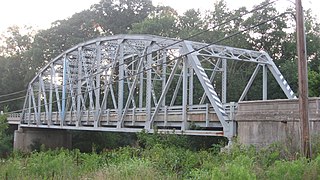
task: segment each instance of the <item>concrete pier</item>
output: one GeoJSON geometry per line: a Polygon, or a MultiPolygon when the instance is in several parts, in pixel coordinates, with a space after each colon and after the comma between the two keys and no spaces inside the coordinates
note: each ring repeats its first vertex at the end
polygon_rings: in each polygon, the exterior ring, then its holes
{"type": "Polygon", "coordinates": [[[70,133],[66,130],[45,129],[37,128],[20,128],[14,132],[14,148],[15,150],[19,150],[27,152],[33,150],[32,148],[38,145],[42,145],[42,144],[47,148],[56,149],[54,148],[62,147],[67,148],[71,148],[72,142],[72,138],[70,133]]]}

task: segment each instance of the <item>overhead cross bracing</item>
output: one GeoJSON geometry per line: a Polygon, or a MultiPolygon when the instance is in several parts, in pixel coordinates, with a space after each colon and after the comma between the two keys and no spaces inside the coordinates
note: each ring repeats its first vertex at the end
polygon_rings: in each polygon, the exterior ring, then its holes
{"type": "Polygon", "coordinates": [[[227,82],[227,69],[229,60],[250,63],[256,66],[246,86],[241,89],[242,93],[237,101],[243,101],[261,67],[263,71],[263,91],[261,99],[267,99],[267,70],[269,70],[289,100],[296,97],[290,87],[270,57],[266,52],[255,51],[224,46],[146,35],[118,35],[95,39],[78,45],[61,54],[41,69],[29,84],[23,111],[21,115],[20,126],[27,127],[111,131],[136,132],[145,129],[151,133],[155,130],[164,131],[170,130],[187,134],[206,135],[222,135],[229,138],[235,135],[235,129],[234,114],[236,110],[236,103],[227,102],[228,87],[227,82]]]}

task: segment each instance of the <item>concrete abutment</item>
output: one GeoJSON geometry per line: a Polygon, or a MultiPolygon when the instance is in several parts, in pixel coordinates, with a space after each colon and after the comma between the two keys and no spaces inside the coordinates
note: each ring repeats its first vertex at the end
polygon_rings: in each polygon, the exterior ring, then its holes
{"type": "MultiPolygon", "coordinates": [[[[300,121],[298,99],[278,100],[254,101],[240,102],[238,105],[238,110],[235,117],[238,126],[237,129],[237,136],[240,143],[247,145],[263,146],[278,142],[279,142],[290,147],[300,148],[300,121]]],[[[309,112],[310,132],[311,136],[319,135],[320,129],[320,98],[309,98],[309,112]]]]}
{"type": "Polygon", "coordinates": [[[14,149],[17,150],[26,151],[24,152],[32,151],[35,146],[43,145],[47,148],[56,149],[54,148],[62,147],[67,148],[71,148],[72,144],[72,137],[70,133],[66,130],[47,129],[37,128],[21,128],[21,127],[17,130],[15,130],[14,135],[14,149]]]}

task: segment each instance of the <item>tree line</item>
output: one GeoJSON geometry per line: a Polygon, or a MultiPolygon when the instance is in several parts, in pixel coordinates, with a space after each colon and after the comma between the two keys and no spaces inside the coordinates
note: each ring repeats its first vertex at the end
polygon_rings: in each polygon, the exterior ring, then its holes
{"type": "MultiPolygon", "coordinates": [[[[0,95],[25,89],[30,81],[41,68],[62,52],[84,41],[98,37],[119,34],[150,34],[210,43],[251,26],[262,22],[281,14],[276,8],[274,3],[245,16],[241,16],[249,11],[245,6],[235,10],[231,10],[224,0],[214,2],[210,11],[204,12],[194,9],[187,10],[184,14],[179,15],[176,10],[168,6],[154,6],[151,0],[102,0],[98,3],[93,5],[89,8],[73,15],[69,18],[53,22],[48,30],[35,30],[31,27],[9,27],[6,32],[1,35],[0,52],[0,95]],[[231,19],[229,23],[222,23],[231,19]]],[[[237,36],[231,37],[219,43],[223,45],[256,50],[263,50],[269,53],[293,89],[297,92],[297,64],[295,26],[294,15],[288,13],[274,20],[261,25],[237,36]]],[[[305,10],[305,18],[309,81],[309,96],[320,96],[320,24],[310,10],[305,10]]],[[[253,67],[244,66],[240,63],[229,63],[228,68],[228,82],[229,90],[228,101],[234,101],[241,91],[237,88],[242,86],[248,80],[246,75],[251,74],[253,67]]],[[[19,96],[19,93],[11,96],[0,97],[0,109],[8,107],[10,111],[23,108],[23,98],[13,102],[5,103],[1,102],[19,96]]],[[[271,87],[268,93],[269,99],[285,97],[274,80],[270,78],[268,83],[271,87]]],[[[261,85],[259,77],[248,95],[247,99],[253,99],[263,93],[258,89],[261,85]]],[[[270,1],[266,0],[259,5],[270,3],[270,1]]],[[[287,12],[293,12],[293,9],[288,8],[287,12]]]]}

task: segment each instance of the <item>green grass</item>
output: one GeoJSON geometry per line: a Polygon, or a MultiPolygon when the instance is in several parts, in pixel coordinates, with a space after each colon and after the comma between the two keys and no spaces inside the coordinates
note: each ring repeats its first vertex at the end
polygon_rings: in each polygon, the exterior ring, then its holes
{"type": "MultiPolygon", "coordinates": [[[[135,147],[124,147],[99,153],[82,153],[78,150],[66,150],[62,149],[42,151],[25,154],[15,152],[8,158],[0,160],[0,179],[118,179],[202,179],[248,180],[255,179],[320,179],[320,154],[315,154],[313,159],[309,160],[299,156],[299,154],[291,154],[286,148],[279,144],[275,144],[258,150],[253,147],[245,147],[235,143],[231,149],[220,152],[219,147],[215,144],[212,148],[200,150],[194,150],[178,143],[168,143],[168,139],[163,144],[158,138],[158,143],[149,139],[143,143],[153,143],[135,147]]],[[[173,142],[178,139],[172,138],[173,142]]]]}

